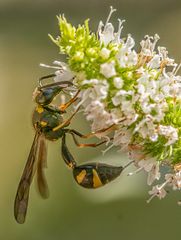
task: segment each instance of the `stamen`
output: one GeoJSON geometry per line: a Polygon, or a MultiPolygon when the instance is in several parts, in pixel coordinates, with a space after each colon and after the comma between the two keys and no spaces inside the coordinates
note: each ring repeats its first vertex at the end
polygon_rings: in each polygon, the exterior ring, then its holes
{"type": "Polygon", "coordinates": [[[151,201],[157,194],[154,194],[145,202],[150,203],[151,201]]]}
{"type": "Polygon", "coordinates": [[[113,146],[114,148],[114,144],[112,144],[104,150],[102,150],[102,154],[105,155],[105,153],[111,149],[113,146]]]}
{"type": "Polygon", "coordinates": [[[178,71],[179,71],[181,67],[181,62],[178,66],[177,64],[173,72],[173,74],[176,75],[178,71]]]}
{"type": "Polygon", "coordinates": [[[49,68],[56,69],[60,70],[60,67],[59,67],[48,65],[41,63],[40,62],[40,66],[43,67],[49,68]]]}
{"type": "Polygon", "coordinates": [[[166,180],[159,188],[159,190],[160,190],[167,185],[170,181],[170,179],[166,180]]]}
{"type": "Polygon", "coordinates": [[[160,38],[158,34],[155,34],[153,43],[152,44],[151,51],[153,52],[155,48],[156,44],[160,38]]]}
{"type": "MultiPolygon", "coordinates": [[[[160,187],[157,187],[157,192],[154,193],[147,201],[148,204],[155,196],[159,196],[160,192],[160,190],[162,190],[170,181],[170,179],[166,180],[160,187]]],[[[160,198],[162,198],[161,196],[160,198]]]]}
{"type": "Polygon", "coordinates": [[[118,19],[119,24],[118,25],[118,31],[115,35],[116,42],[119,43],[120,43],[120,38],[123,27],[122,24],[126,21],[124,20],[118,19]]]}
{"type": "Polygon", "coordinates": [[[114,9],[111,5],[110,7],[110,12],[106,21],[105,25],[107,25],[108,24],[110,19],[112,15],[116,10],[117,9],[114,9]]]}
{"type": "Polygon", "coordinates": [[[141,167],[139,168],[133,172],[128,173],[127,176],[131,176],[136,174],[140,172],[143,168],[144,167],[141,167]]]}
{"type": "Polygon", "coordinates": [[[53,61],[53,64],[63,67],[63,64],[59,61],[55,61],[57,60],[53,61]]]}
{"type": "Polygon", "coordinates": [[[99,35],[102,31],[102,27],[103,29],[104,25],[102,21],[100,21],[98,26],[98,30],[97,31],[99,35]]]}
{"type": "Polygon", "coordinates": [[[123,26],[121,25],[127,20],[123,19],[124,20],[118,19],[119,24],[118,25],[118,33],[121,29],[122,31],[123,26]]]}
{"type": "Polygon", "coordinates": [[[59,70],[67,70],[67,68],[62,62],[58,61],[53,61],[53,65],[54,64],[59,66],[59,70]]]}

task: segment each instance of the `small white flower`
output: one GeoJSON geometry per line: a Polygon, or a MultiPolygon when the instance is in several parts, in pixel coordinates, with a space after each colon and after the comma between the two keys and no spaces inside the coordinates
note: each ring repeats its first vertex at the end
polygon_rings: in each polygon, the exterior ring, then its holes
{"type": "Polygon", "coordinates": [[[165,136],[168,140],[168,142],[164,145],[167,146],[174,144],[178,139],[178,133],[177,129],[171,126],[167,126],[159,125],[158,132],[161,135],[165,136]]]}
{"type": "Polygon", "coordinates": [[[107,23],[105,26],[104,25],[101,21],[100,23],[98,29],[100,41],[106,46],[112,41],[113,41],[114,37],[114,28],[112,24],[111,23],[107,23]],[[102,29],[103,25],[104,27],[103,31],[102,30],[102,29]]]}
{"type": "Polygon", "coordinates": [[[159,198],[160,199],[164,198],[165,197],[167,193],[163,187],[158,185],[155,186],[154,185],[151,191],[149,191],[149,193],[151,196],[147,201],[148,204],[155,196],[159,198]]]}
{"type": "Polygon", "coordinates": [[[126,43],[123,43],[117,55],[117,57],[119,61],[121,67],[129,67],[133,66],[137,64],[138,58],[137,53],[133,50],[131,49],[134,47],[135,43],[133,38],[129,35],[128,36],[126,43]]]}
{"type": "Polygon", "coordinates": [[[89,95],[90,97],[90,95],[92,91],[89,87],[88,89],[85,90],[80,92],[78,96],[78,98],[81,100],[77,103],[79,104],[76,104],[75,109],[77,109],[81,106],[84,106],[85,107],[89,105],[91,101],[89,95]]]}
{"type": "Polygon", "coordinates": [[[115,64],[116,63],[112,61],[112,62],[101,64],[100,69],[100,73],[102,74],[107,78],[108,78],[112,77],[116,75],[115,64]]]}
{"type": "Polygon", "coordinates": [[[156,34],[155,33],[154,37],[146,35],[145,38],[145,40],[143,40],[140,42],[141,48],[142,46],[141,52],[143,55],[148,56],[152,56],[154,55],[154,51],[157,41],[161,38],[156,34]]]}
{"type": "Polygon", "coordinates": [[[105,27],[102,21],[100,21],[98,28],[98,32],[101,43],[105,43],[104,44],[106,47],[114,38],[114,28],[112,24],[110,23],[109,22],[109,21],[111,17],[112,13],[116,11],[116,9],[113,9],[111,6],[111,9],[105,25],[105,27]]]}
{"type": "Polygon", "coordinates": [[[165,47],[158,47],[159,56],[161,57],[162,63],[163,61],[166,65],[167,66],[174,66],[174,68],[176,64],[175,63],[174,59],[169,58],[168,56],[168,52],[165,47]]]}
{"type": "Polygon", "coordinates": [[[95,84],[93,88],[94,91],[91,92],[93,93],[89,96],[93,99],[99,99],[97,100],[105,99],[107,97],[109,85],[108,85],[107,81],[100,81],[99,84],[95,84]]]}
{"type": "Polygon", "coordinates": [[[116,9],[113,9],[111,6],[111,9],[105,24],[105,26],[101,20],[98,27],[98,32],[100,40],[100,42],[104,44],[106,46],[111,42],[113,42],[117,44],[120,44],[121,40],[120,38],[121,32],[123,27],[122,26],[123,22],[125,22],[125,20],[122,20],[118,19],[119,22],[118,29],[117,33],[114,33],[114,28],[112,24],[109,21],[111,17],[112,13],[116,11],[116,9]]]}
{"type": "Polygon", "coordinates": [[[100,52],[100,56],[104,59],[105,59],[109,58],[110,54],[110,50],[106,48],[102,48],[100,52]]]}
{"type": "Polygon", "coordinates": [[[92,131],[97,131],[105,128],[113,124],[111,117],[111,114],[105,110],[105,107],[103,103],[97,100],[93,101],[85,108],[85,111],[86,117],[88,121],[92,121],[92,126],[91,124],[92,131]]]}
{"type": "Polygon", "coordinates": [[[134,130],[134,132],[139,132],[139,133],[144,139],[148,137],[151,139],[152,139],[154,135],[155,138],[156,128],[156,126],[153,121],[153,117],[151,115],[147,115],[146,118],[142,119],[136,126],[134,130]]]}
{"type": "Polygon", "coordinates": [[[122,88],[124,83],[122,78],[118,77],[115,77],[113,80],[114,86],[119,89],[121,89],[122,88]]]}
{"type": "MultiPolygon", "coordinates": [[[[125,101],[125,97],[130,96],[128,95],[132,95],[132,91],[119,90],[116,94],[112,99],[112,101],[115,107],[116,106],[117,106],[121,104],[121,103],[124,104],[123,101],[125,101]]],[[[130,104],[131,103],[127,104],[130,105],[130,104]]]]}
{"type": "Polygon", "coordinates": [[[158,180],[160,177],[159,167],[159,163],[153,158],[147,156],[147,159],[146,157],[142,152],[140,149],[131,149],[130,154],[131,159],[133,159],[137,168],[137,170],[135,172],[131,173],[128,174],[131,175],[132,175],[143,170],[148,173],[148,176],[147,181],[148,185],[151,185],[156,178],[158,180]]]}
{"type": "Polygon", "coordinates": [[[155,161],[155,162],[152,166],[151,170],[149,171],[147,180],[147,184],[150,185],[156,180],[159,180],[161,175],[159,171],[159,162],[155,161]]]}
{"type": "Polygon", "coordinates": [[[125,128],[121,128],[121,129],[115,131],[113,142],[114,145],[117,146],[122,146],[120,147],[126,146],[130,143],[132,135],[130,130],[129,130],[125,128]]]}
{"type": "Polygon", "coordinates": [[[118,27],[118,32],[116,33],[114,33],[114,37],[115,37],[113,42],[117,44],[120,44],[122,41],[122,39],[120,39],[121,34],[123,27],[124,26],[122,26],[125,21],[125,20],[118,19],[119,24],[118,27]]]}
{"type": "Polygon", "coordinates": [[[160,60],[160,56],[157,54],[156,54],[147,65],[149,68],[159,68],[160,66],[161,61],[160,60]]]}
{"type": "Polygon", "coordinates": [[[56,66],[52,66],[44,64],[40,64],[40,66],[54,69],[57,69],[57,71],[55,71],[55,75],[54,80],[55,82],[64,81],[68,81],[73,80],[73,79],[75,75],[70,69],[68,65],[66,63],[57,61],[55,61],[52,63],[56,66]]]}
{"type": "Polygon", "coordinates": [[[88,80],[86,79],[82,81],[81,84],[82,85],[88,85],[93,86],[99,84],[100,81],[97,79],[90,79],[88,80]]]}
{"type": "Polygon", "coordinates": [[[115,108],[111,110],[111,116],[113,123],[117,124],[124,118],[123,115],[123,114],[120,108],[115,108]]]}
{"type": "Polygon", "coordinates": [[[143,169],[147,172],[150,172],[155,164],[156,164],[156,160],[152,158],[147,158],[149,159],[144,159],[137,162],[138,167],[142,168],[143,169]]]}
{"type": "Polygon", "coordinates": [[[168,181],[168,185],[171,186],[172,186],[173,190],[177,190],[179,189],[180,191],[181,187],[181,171],[179,171],[173,174],[169,173],[171,174],[166,174],[165,177],[166,181],[168,181]]]}

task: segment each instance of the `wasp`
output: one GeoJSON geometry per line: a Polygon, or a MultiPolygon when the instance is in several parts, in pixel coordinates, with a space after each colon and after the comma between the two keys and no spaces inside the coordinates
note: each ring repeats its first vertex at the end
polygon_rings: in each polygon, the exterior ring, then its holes
{"type": "Polygon", "coordinates": [[[40,195],[44,198],[48,198],[49,194],[48,186],[44,172],[44,169],[47,165],[47,147],[46,140],[55,141],[61,138],[61,155],[66,165],[72,170],[74,179],[80,186],[91,189],[100,187],[108,183],[118,177],[126,166],[124,167],[120,166],[118,167],[102,163],[93,163],[78,165],[68,148],[66,142],[66,135],[69,134],[73,137],[74,143],[79,147],[96,147],[106,142],[104,141],[97,143],[82,144],[78,142],[77,137],[84,138],[84,139],[92,137],[96,134],[111,130],[114,126],[113,125],[109,127],[90,134],[84,135],[77,131],[68,127],[72,119],[78,111],[79,107],[67,120],[62,119],[64,114],[65,114],[68,107],[78,99],[79,90],[67,103],[56,106],[52,104],[54,98],[64,90],[73,85],[71,81],[64,81],[51,83],[42,85],[42,81],[47,78],[55,76],[53,74],[40,78],[38,86],[35,91],[34,98],[36,105],[32,117],[32,123],[35,130],[35,135],[23,173],[18,186],[14,204],[14,215],[17,222],[21,224],[25,222],[26,215],[28,206],[30,187],[35,174],[37,175],[37,185],[40,195]]]}

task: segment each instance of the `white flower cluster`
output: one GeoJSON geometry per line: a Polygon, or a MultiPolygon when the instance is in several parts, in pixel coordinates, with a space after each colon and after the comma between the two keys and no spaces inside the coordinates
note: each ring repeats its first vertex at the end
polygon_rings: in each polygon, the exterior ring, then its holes
{"type": "MultiPolygon", "coordinates": [[[[99,76],[93,79],[88,78],[84,72],[71,72],[68,66],[57,63],[62,66],[56,73],[55,80],[70,79],[74,77],[73,82],[81,90],[79,96],[79,101],[76,107],[82,106],[87,120],[91,122],[91,130],[95,132],[109,127],[115,124],[116,128],[113,133],[112,142],[112,146],[118,146],[123,150],[129,153],[130,158],[134,161],[137,171],[143,170],[148,173],[147,183],[151,185],[155,180],[159,180],[160,174],[159,170],[161,163],[158,159],[149,153],[148,154],[143,151],[145,142],[156,143],[163,140],[163,147],[171,149],[179,140],[178,128],[165,122],[165,117],[169,110],[169,103],[181,102],[181,76],[177,75],[180,65],[176,64],[174,59],[169,58],[166,48],[162,47],[155,47],[160,36],[146,36],[140,43],[141,48],[139,52],[134,51],[135,42],[131,35],[128,35],[127,39],[121,38],[121,34],[123,27],[122,25],[124,21],[119,20],[118,30],[114,31],[114,27],[110,22],[110,18],[115,9],[111,8],[111,11],[105,24],[101,21],[98,28],[98,33],[102,48],[98,56],[105,61],[100,65],[99,76]],[[115,57],[111,57],[113,51],[117,53],[115,57]],[[60,69],[64,68],[63,74],[60,69]]],[[[165,186],[172,186],[173,189],[180,189],[181,185],[181,171],[179,170],[165,175],[166,182],[161,185],[155,185],[150,193],[151,199],[155,196],[162,198],[166,195],[165,186]]],[[[108,131],[99,133],[98,137],[104,137],[111,133],[108,131]]]]}

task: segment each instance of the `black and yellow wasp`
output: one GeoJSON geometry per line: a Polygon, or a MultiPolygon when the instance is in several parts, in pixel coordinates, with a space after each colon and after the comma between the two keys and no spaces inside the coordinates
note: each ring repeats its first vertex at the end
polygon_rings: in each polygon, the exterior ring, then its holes
{"type": "Polygon", "coordinates": [[[44,169],[46,166],[47,151],[46,144],[46,140],[54,141],[60,139],[62,143],[61,150],[62,157],[67,166],[73,171],[73,177],[78,184],[86,188],[97,188],[102,186],[118,177],[125,167],[120,166],[118,167],[102,163],[91,163],[80,165],[79,166],[68,149],[66,142],[66,135],[69,134],[72,136],[75,143],[78,147],[97,147],[106,141],[95,144],[81,144],[77,141],[77,137],[84,138],[89,138],[95,136],[96,133],[100,133],[111,129],[113,126],[101,130],[95,133],[91,133],[87,135],[84,135],[73,129],[68,128],[71,121],[79,109],[78,109],[66,120],[63,119],[63,115],[68,107],[77,100],[77,98],[79,91],[66,103],[59,106],[52,105],[53,99],[65,89],[74,85],[69,81],[64,81],[51,83],[42,85],[42,81],[47,78],[55,76],[54,75],[51,75],[40,78],[38,86],[35,91],[34,98],[36,105],[33,113],[32,120],[33,126],[35,130],[35,134],[26,165],[25,166],[17,191],[14,204],[14,216],[18,223],[24,223],[26,216],[28,205],[30,186],[36,172],[37,175],[37,184],[39,193],[43,198],[47,198],[49,194],[47,182],[44,173],[44,169]]]}

